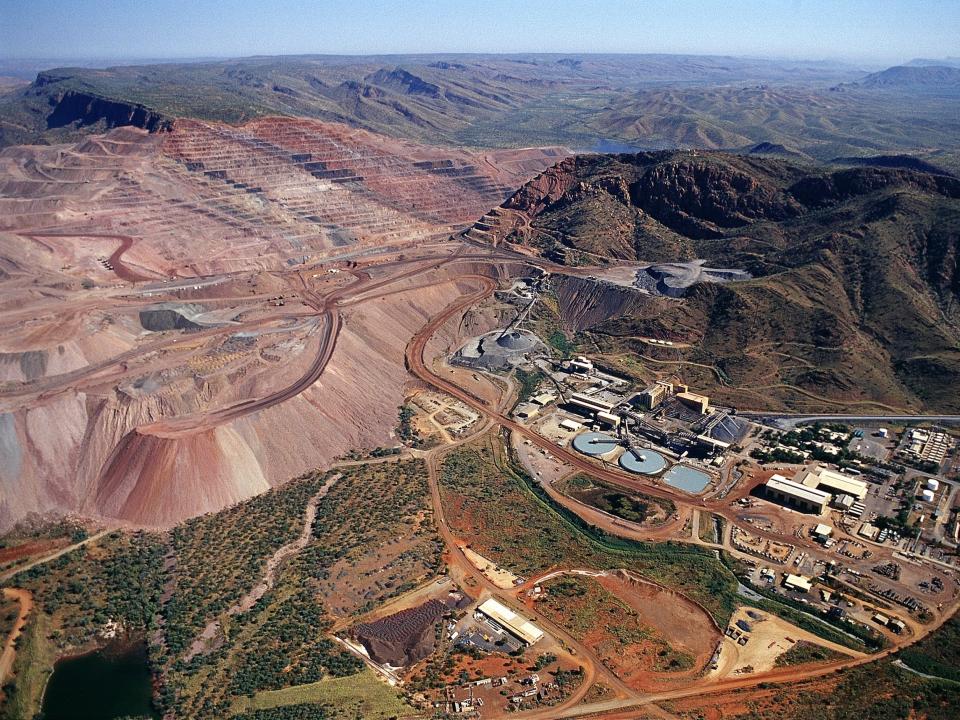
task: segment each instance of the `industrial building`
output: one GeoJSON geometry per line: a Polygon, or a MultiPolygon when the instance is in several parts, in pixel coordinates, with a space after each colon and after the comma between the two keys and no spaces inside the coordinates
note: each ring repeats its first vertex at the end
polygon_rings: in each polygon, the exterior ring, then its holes
{"type": "Polygon", "coordinates": [[[812,589],[812,583],[811,579],[800,575],[786,574],[783,582],[784,586],[795,591],[807,593],[812,589]]]}
{"type": "Polygon", "coordinates": [[[557,399],[555,395],[550,393],[544,392],[531,397],[531,401],[540,406],[546,406],[553,402],[557,399]]]}
{"type": "Polygon", "coordinates": [[[830,501],[831,496],[827,493],[790,480],[780,475],[773,475],[764,486],[767,497],[781,504],[809,513],[822,514],[830,501]]]}
{"type": "Polygon", "coordinates": [[[652,410],[658,407],[663,401],[667,397],[673,392],[673,384],[662,381],[658,381],[652,386],[647,388],[638,395],[635,399],[642,409],[652,410]]]}
{"type": "Polygon", "coordinates": [[[619,426],[621,421],[620,417],[611,413],[603,411],[596,412],[596,419],[603,424],[615,428],[619,426]]]}
{"type": "Polygon", "coordinates": [[[684,405],[698,411],[701,415],[709,413],[709,397],[707,396],[691,392],[685,391],[677,393],[675,397],[684,405]]]}
{"type": "Polygon", "coordinates": [[[816,525],[812,532],[813,536],[820,542],[824,542],[832,536],[833,532],[833,528],[827,525],[821,523],[816,525]]]}
{"type": "Polygon", "coordinates": [[[534,419],[539,414],[539,410],[537,407],[530,404],[524,404],[517,407],[514,412],[515,417],[526,420],[534,419]]]}
{"type": "Polygon", "coordinates": [[[569,372],[576,372],[586,374],[591,373],[594,369],[593,363],[584,356],[579,356],[570,361],[568,365],[569,372]]]}
{"type": "Polygon", "coordinates": [[[804,486],[824,490],[835,495],[850,495],[862,501],[866,498],[868,491],[867,484],[863,481],[823,467],[819,467],[810,472],[806,473],[801,481],[804,486]]]}
{"type": "Polygon", "coordinates": [[[580,393],[572,393],[568,399],[567,404],[572,406],[591,415],[601,412],[610,413],[615,405],[611,403],[598,398],[580,393]]]}
{"type": "Polygon", "coordinates": [[[514,612],[494,598],[490,598],[478,607],[478,612],[485,616],[522,642],[527,646],[533,645],[544,636],[544,632],[528,620],[514,612]]]}

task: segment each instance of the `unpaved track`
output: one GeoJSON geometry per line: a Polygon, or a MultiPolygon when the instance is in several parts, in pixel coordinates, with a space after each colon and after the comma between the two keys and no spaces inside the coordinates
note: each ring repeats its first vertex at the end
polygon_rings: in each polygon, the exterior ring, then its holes
{"type": "Polygon", "coordinates": [[[135,241],[134,237],[127,235],[80,232],[46,232],[17,233],[21,236],[36,240],[42,237],[53,238],[82,238],[111,239],[120,241],[120,245],[110,256],[109,261],[115,274],[121,279],[129,282],[146,281],[155,281],[157,277],[147,276],[137,272],[123,263],[122,257],[125,252],[130,249],[135,241]]]}
{"type": "MultiPolygon", "coordinates": [[[[331,476],[314,496],[310,498],[305,509],[303,527],[299,538],[279,548],[267,561],[264,574],[260,581],[223,615],[229,617],[249,611],[275,584],[277,570],[284,561],[303,550],[311,540],[318,505],[342,474],[338,473],[331,476]]],[[[187,661],[206,650],[209,644],[216,636],[221,626],[220,618],[210,621],[191,644],[183,659],[187,661]]]]}
{"type": "Polygon", "coordinates": [[[3,593],[6,598],[16,600],[19,605],[19,612],[5,643],[0,660],[0,686],[5,684],[11,673],[16,652],[16,642],[26,624],[27,619],[33,608],[33,602],[32,595],[28,590],[20,588],[4,588],[3,593]]]}
{"type": "MultiPolygon", "coordinates": [[[[448,566],[455,565],[457,573],[472,580],[475,588],[480,588],[477,599],[484,596],[492,596],[510,606],[517,606],[516,591],[507,591],[499,588],[480,572],[475,567],[461,550],[458,539],[449,525],[443,512],[439,486],[439,461],[443,454],[450,451],[451,447],[444,447],[428,457],[428,480],[438,528],[448,550],[448,566]]],[[[622,682],[607,668],[595,660],[592,654],[587,648],[561,628],[542,616],[537,616],[537,623],[550,635],[564,643],[576,653],[574,660],[584,668],[582,683],[578,688],[562,705],[551,709],[555,713],[561,708],[575,705],[580,702],[594,683],[599,679],[624,697],[635,697],[636,693],[622,682]]]]}
{"type": "Polygon", "coordinates": [[[0,582],[6,581],[25,571],[42,564],[52,561],[85,545],[96,541],[113,531],[117,528],[107,528],[81,541],[60,549],[53,553],[7,571],[0,576],[0,582]]]}

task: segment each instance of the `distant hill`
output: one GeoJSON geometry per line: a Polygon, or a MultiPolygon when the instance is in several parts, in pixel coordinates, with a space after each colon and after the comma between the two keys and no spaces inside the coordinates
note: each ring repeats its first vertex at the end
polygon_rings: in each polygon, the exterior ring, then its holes
{"type": "Polygon", "coordinates": [[[960,180],[908,169],[865,167],[831,170],[770,158],[710,152],[661,152],[626,155],[570,157],[525,185],[469,234],[477,240],[514,243],[557,261],[573,265],[598,262],[705,260],[710,267],[747,269],[755,278],[745,282],[694,285],[683,300],[653,297],[591,327],[591,337],[609,352],[651,352],[635,338],[660,337],[691,344],[693,349],[661,359],[697,363],[683,370],[727,402],[744,407],[803,407],[806,392],[848,408],[870,399],[892,408],[960,411],[960,180]],[[759,385],[770,387],[760,398],[734,389],[759,385]]]}
{"type": "Polygon", "coordinates": [[[800,158],[804,156],[797,151],[789,149],[783,145],[778,143],[761,142],[748,149],[748,153],[752,155],[766,155],[783,157],[788,158],[800,158]]]}
{"type": "MultiPolygon", "coordinates": [[[[673,55],[444,55],[251,57],[234,60],[93,68],[62,68],[40,72],[30,87],[0,101],[0,115],[6,123],[6,142],[57,140],[102,121],[77,114],[72,123],[49,126],[46,118],[67,93],[143,107],[164,118],[186,117],[237,123],[264,115],[289,115],[344,122],[392,135],[455,144],[465,142],[461,134],[480,124],[517,126],[509,114],[564,93],[585,92],[599,96],[631,90],[653,83],[809,82],[821,82],[853,77],[851,68],[832,64],[772,61],[725,57],[673,55]]],[[[559,129],[570,122],[554,117],[555,130],[540,126],[539,144],[568,139],[559,129]]],[[[515,144],[530,144],[528,135],[515,144]]],[[[486,145],[512,144],[487,140],[486,145]]]]}
{"type": "Polygon", "coordinates": [[[882,155],[867,157],[842,157],[836,158],[832,161],[838,164],[896,168],[900,168],[941,175],[953,175],[947,171],[933,164],[909,155],[882,155]]]}
{"type": "Polygon", "coordinates": [[[917,66],[921,67],[926,66],[941,66],[960,67],[960,57],[948,57],[941,59],[915,58],[906,63],[907,66],[917,66]]]}
{"type": "Polygon", "coordinates": [[[879,72],[870,74],[855,84],[859,87],[870,88],[935,91],[940,92],[960,92],[960,67],[941,65],[925,65],[921,66],[895,66],[879,72]]]}

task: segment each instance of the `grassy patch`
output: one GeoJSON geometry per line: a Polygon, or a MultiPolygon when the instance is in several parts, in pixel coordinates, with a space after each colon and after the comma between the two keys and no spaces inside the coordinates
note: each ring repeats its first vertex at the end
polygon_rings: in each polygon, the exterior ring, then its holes
{"type": "Polygon", "coordinates": [[[259,692],[252,698],[244,698],[235,703],[235,710],[245,717],[252,711],[270,709],[293,705],[316,704],[336,709],[327,712],[340,712],[346,717],[360,717],[371,720],[385,720],[416,715],[415,711],[390,686],[383,682],[368,668],[361,672],[347,677],[325,679],[318,682],[278,690],[259,692]]]}
{"type": "Polygon", "coordinates": [[[625,520],[637,523],[662,524],[676,511],[676,506],[671,500],[658,498],[638,492],[627,493],[582,473],[575,476],[559,487],[561,491],[579,501],[625,520]]]}
{"type": "Polygon", "coordinates": [[[638,612],[594,580],[582,577],[567,576],[551,580],[545,585],[546,597],[536,606],[539,612],[570,630],[574,636],[592,646],[606,666],[616,665],[618,658],[629,657],[631,661],[639,663],[647,670],[655,672],[672,672],[685,670],[693,667],[694,659],[691,655],[675,650],[655,628],[645,624],[638,612]]]}
{"type": "Polygon", "coordinates": [[[41,613],[33,611],[18,641],[13,670],[15,682],[3,689],[7,698],[0,709],[0,717],[4,720],[18,720],[35,717],[39,712],[42,693],[49,676],[52,672],[55,659],[55,652],[52,646],[46,639],[50,624],[50,619],[41,613]]]}
{"type": "Polygon", "coordinates": [[[720,516],[704,511],[698,511],[699,515],[698,536],[702,541],[712,543],[720,543],[726,521],[720,516]],[[719,527],[719,537],[717,531],[719,527]]]}
{"type": "Polygon", "coordinates": [[[519,384],[518,397],[517,399],[518,403],[527,401],[536,391],[539,385],[546,376],[540,370],[528,371],[518,367],[516,370],[516,378],[519,384]]]}
{"type": "Polygon", "coordinates": [[[775,692],[763,703],[748,702],[739,716],[753,720],[807,720],[814,717],[829,720],[905,720],[916,718],[928,720],[955,720],[957,706],[960,701],[960,688],[949,684],[926,680],[894,666],[887,660],[843,671],[830,683],[794,684],[777,686],[775,692]]]}
{"type": "Polygon", "coordinates": [[[928,636],[919,642],[903,650],[898,656],[907,665],[918,672],[960,682],[960,620],[956,615],[951,618],[935,633],[928,636]]]}
{"type": "Polygon", "coordinates": [[[775,665],[779,667],[812,663],[827,662],[849,657],[831,649],[805,641],[801,640],[787,651],[776,658],[775,665]]]}
{"type": "Polygon", "coordinates": [[[570,342],[565,334],[561,331],[554,331],[548,338],[549,344],[565,356],[570,354],[574,350],[574,345],[570,342]]]}

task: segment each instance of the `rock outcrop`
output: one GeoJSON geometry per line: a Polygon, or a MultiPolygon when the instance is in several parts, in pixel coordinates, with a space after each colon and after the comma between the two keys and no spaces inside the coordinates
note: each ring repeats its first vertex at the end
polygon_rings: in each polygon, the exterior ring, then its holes
{"type": "Polygon", "coordinates": [[[70,125],[81,127],[102,123],[106,129],[124,126],[133,126],[153,132],[169,130],[173,127],[173,120],[142,105],[108,98],[82,91],[68,90],[56,99],[56,103],[46,119],[47,129],[60,128],[70,125]]]}

